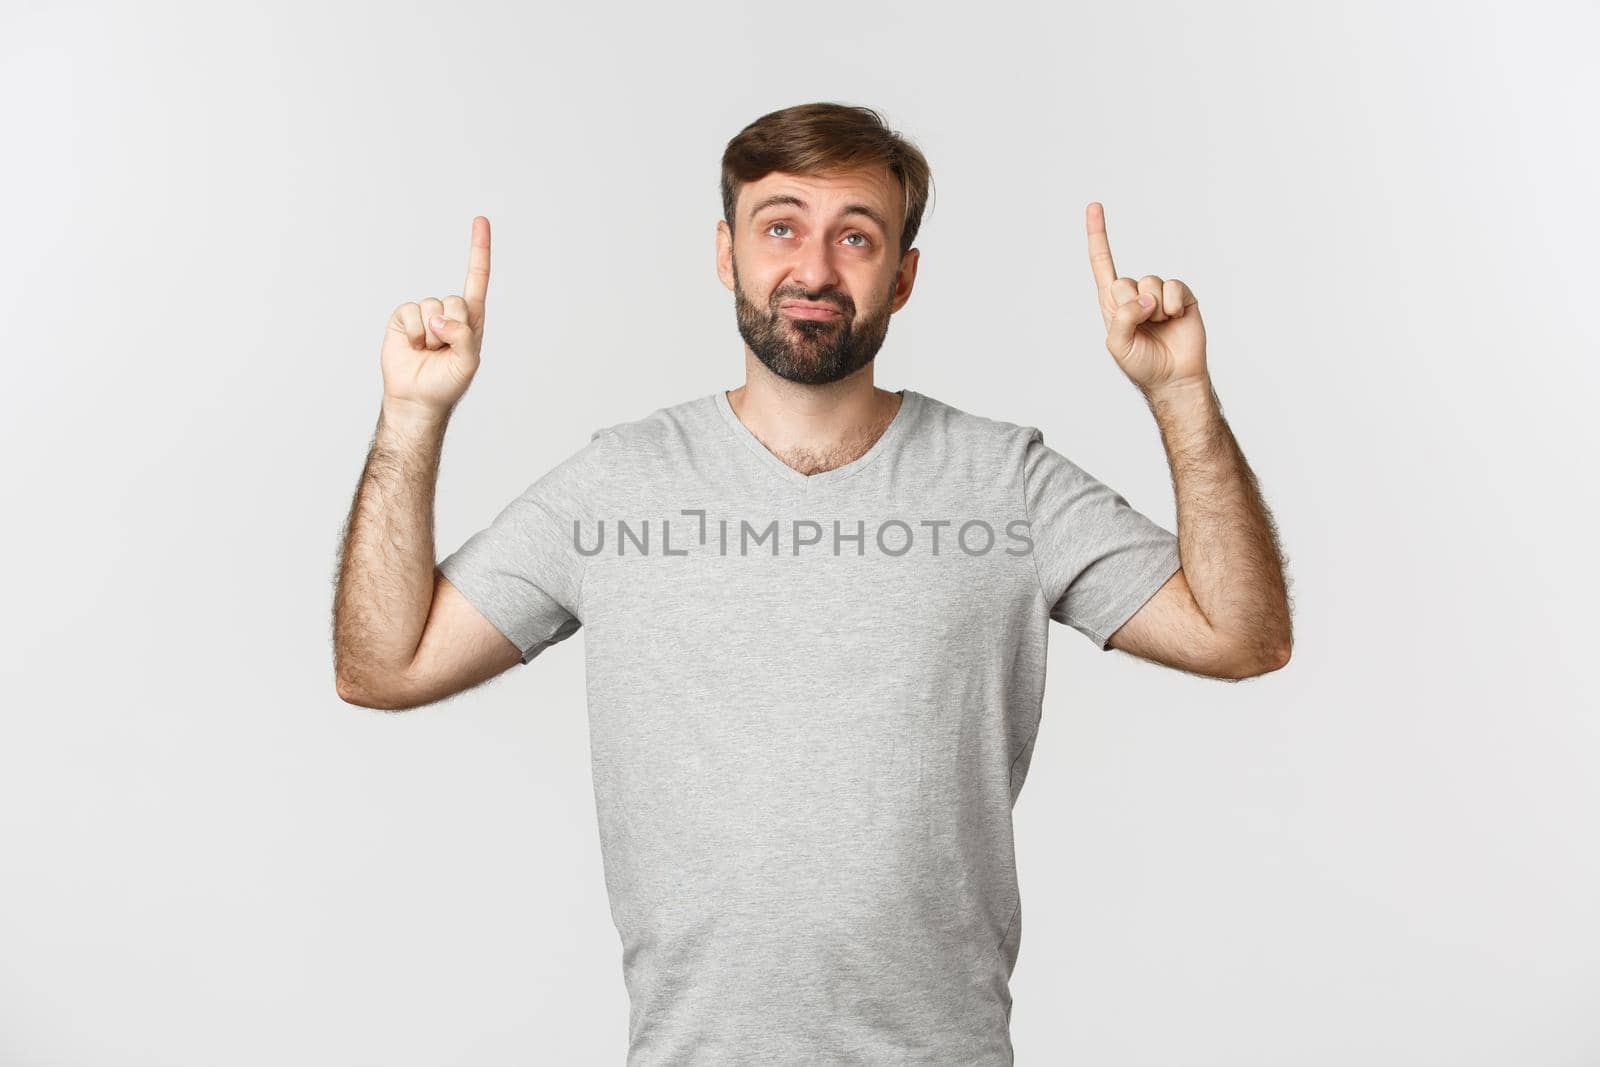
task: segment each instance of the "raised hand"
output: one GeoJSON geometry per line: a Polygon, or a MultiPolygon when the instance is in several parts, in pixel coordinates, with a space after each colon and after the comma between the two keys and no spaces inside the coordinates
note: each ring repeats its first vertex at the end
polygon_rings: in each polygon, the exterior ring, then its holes
{"type": "Polygon", "coordinates": [[[485,216],[473,218],[468,269],[462,294],[402,304],[389,317],[380,356],[384,388],[384,402],[437,415],[449,413],[468,387],[478,367],[485,315],[485,303],[490,271],[490,224],[485,216]]]}
{"type": "Polygon", "coordinates": [[[1092,201],[1086,210],[1089,256],[1107,332],[1106,347],[1126,374],[1145,394],[1174,385],[1206,381],[1206,336],[1196,297],[1184,282],[1148,274],[1137,280],[1117,275],[1107,238],[1103,205],[1092,201]],[[1148,308],[1140,302],[1149,297],[1148,308]]]}

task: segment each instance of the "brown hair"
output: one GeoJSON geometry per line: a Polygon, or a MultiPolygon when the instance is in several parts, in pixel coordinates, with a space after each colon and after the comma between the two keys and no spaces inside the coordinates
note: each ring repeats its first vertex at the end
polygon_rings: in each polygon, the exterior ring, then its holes
{"type": "Polygon", "coordinates": [[[777,171],[813,176],[832,174],[845,169],[885,166],[899,182],[905,196],[900,255],[909,250],[918,233],[931,188],[931,171],[923,153],[913,144],[888,127],[880,113],[867,107],[820,102],[794,106],[764,115],[741,130],[726,146],[721,165],[721,192],[725,222],[734,229],[737,198],[742,186],[777,171]]]}

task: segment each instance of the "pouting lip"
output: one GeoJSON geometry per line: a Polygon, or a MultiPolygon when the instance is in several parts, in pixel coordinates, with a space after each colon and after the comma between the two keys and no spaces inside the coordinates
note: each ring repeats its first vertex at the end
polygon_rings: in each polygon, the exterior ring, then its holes
{"type": "Polygon", "coordinates": [[[808,310],[825,310],[837,315],[843,315],[842,310],[835,305],[802,301],[791,300],[780,303],[780,309],[787,309],[792,308],[808,310]]]}

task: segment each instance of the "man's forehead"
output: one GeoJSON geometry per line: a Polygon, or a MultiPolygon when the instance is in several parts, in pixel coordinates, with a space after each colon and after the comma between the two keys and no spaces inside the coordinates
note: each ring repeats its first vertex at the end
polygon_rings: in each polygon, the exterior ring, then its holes
{"type": "Polygon", "coordinates": [[[804,175],[785,172],[772,172],[753,182],[747,183],[740,189],[739,200],[743,210],[749,212],[752,206],[771,197],[789,195],[804,202],[809,208],[817,207],[819,201],[865,201],[889,213],[899,209],[897,184],[891,173],[885,168],[859,169],[828,175],[804,175]]]}

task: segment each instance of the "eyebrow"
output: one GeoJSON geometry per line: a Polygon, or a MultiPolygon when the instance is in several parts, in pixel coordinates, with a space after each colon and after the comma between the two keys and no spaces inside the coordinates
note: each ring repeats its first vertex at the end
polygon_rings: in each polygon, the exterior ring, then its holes
{"type": "MultiPolygon", "coordinates": [[[[777,194],[767,197],[754,205],[749,215],[751,221],[764,210],[776,206],[792,206],[803,211],[807,209],[805,202],[798,197],[788,194],[777,194]]],[[[873,221],[884,234],[889,233],[889,227],[881,214],[867,205],[857,203],[847,205],[840,215],[861,215],[873,221]]]]}

